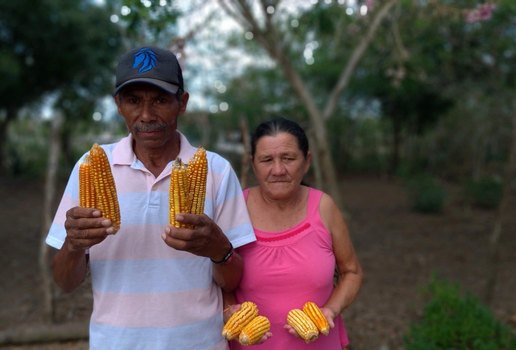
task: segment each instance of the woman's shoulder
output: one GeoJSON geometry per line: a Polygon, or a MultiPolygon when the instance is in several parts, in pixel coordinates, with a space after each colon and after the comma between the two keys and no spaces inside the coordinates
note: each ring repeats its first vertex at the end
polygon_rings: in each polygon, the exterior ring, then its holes
{"type": "Polygon", "coordinates": [[[321,205],[329,206],[334,205],[335,205],[335,202],[331,196],[327,193],[322,190],[315,188],[316,187],[307,186],[313,197],[318,198],[319,198],[321,205]]]}
{"type": "Polygon", "coordinates": [[[329,228],[331,222],[335,215],[342,215],[337,205],[332,196],[325,192],[320,190],[314,190],[320,192],[319,209],[319,214],[324,224],[329,228]]]}

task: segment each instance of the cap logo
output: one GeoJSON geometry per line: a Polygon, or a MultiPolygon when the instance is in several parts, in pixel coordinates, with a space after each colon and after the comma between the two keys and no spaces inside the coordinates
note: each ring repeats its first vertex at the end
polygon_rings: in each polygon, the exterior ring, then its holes
{"type": "Polygon", "coordinates": [[[137,73],[144,73],[151,70],[156,66],[157,60],[156,53],[148,48],[142,48],[134,55],[134,59],[132,68],[139,68],[137,73]]]}

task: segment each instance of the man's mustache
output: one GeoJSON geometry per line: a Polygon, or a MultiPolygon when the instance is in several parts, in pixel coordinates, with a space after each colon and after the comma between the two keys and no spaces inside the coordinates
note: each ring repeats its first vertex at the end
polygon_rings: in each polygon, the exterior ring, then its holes
{"type": "Polygon", "coordinates": [[[167,128],[167,125],[162,123],[154,123],[150,124],[138,124],[134,126],[135,131],[140,132],[148,132],[161,131],[167,128]]]}

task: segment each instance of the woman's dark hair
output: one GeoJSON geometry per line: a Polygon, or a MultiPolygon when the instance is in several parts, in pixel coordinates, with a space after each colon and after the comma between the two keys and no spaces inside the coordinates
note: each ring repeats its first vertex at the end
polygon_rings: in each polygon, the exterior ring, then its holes
{"type": "Polygon", "coordinates": [[[265,136],[272,136],[284,132],[291,134],[297,139],[299,148],[306,159],[309,149],[309,143],[305,132],[300,125],[293,121],[285,118],[279,117],[264,122],[258,125],[251,137],[251,155],[253,159],[256,151],[256,145],[259,139],[265,136]]]}

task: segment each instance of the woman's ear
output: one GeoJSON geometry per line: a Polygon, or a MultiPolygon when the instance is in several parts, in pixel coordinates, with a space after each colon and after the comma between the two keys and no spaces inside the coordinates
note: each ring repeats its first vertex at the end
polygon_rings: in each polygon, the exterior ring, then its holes
{"type": "Polygon", "coordinates": [[[312,161],[312,156],[310,151],[308,151],[306,156],[305,159],[305,169],[304,174],[305,174],[309,171],[312,161]]]}

